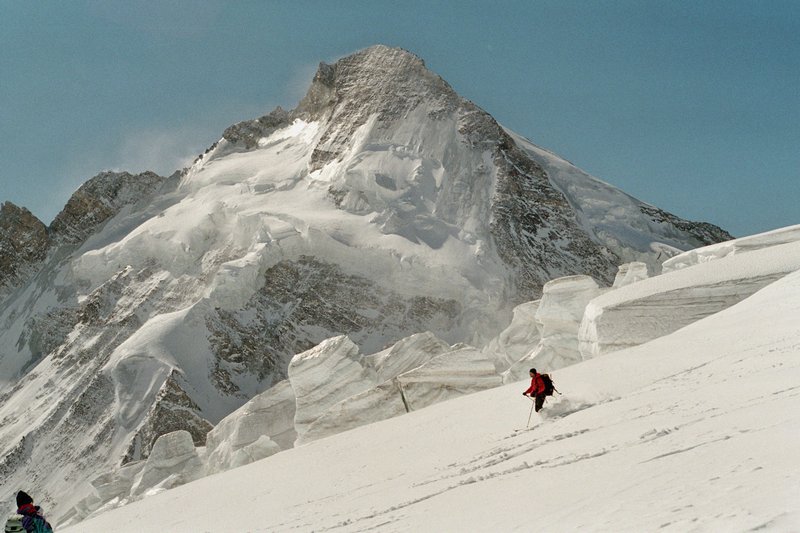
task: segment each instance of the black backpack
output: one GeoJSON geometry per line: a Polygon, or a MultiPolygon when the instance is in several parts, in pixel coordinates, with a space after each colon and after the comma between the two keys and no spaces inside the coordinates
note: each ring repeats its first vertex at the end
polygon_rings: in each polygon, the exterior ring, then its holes
{"type": "Polygon", "coordinates": [[[545,387],[544,392],[544,396],[552,396],[555,390],[554,384],[549,374],[540,374],[545,387]]]}

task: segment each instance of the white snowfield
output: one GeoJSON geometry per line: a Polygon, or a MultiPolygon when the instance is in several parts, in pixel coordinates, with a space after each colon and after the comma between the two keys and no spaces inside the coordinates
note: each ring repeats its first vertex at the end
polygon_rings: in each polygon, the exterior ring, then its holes
{"type": "MultiPolygon", "coordinates": [[[[340,531],[507,531],[529,529],[548,531],[800,531],[800,296],[800,265],[794,266],[796,242],[767,244],[759,250],[705,262],[613,289],[588,305],[616,294],[646,296],[674,290],[676,275],[682,287],[696,286],[701,293],[711,281],[750,285],[748,276],[762,278],[768,269],[776,280],[694,323],[649,342],[577,363],[552,373],[561,395],[549,400],[541,414],[533,414],[528,429],[531,401],[520,394],[528,385],[526,380],[457,398],[301,445],[239,468],[213,475],[97,516],[62,531],[77,532],[115,532],[340,531]]],[[[665,314],[680,315],[685,311],[667,299],[660,302],[665,314]]],[[[173,461],[192,459],[188,449],[175,454],[173,461]]],[[[369,409],[360,411],[368,423],[369,409]]]]}

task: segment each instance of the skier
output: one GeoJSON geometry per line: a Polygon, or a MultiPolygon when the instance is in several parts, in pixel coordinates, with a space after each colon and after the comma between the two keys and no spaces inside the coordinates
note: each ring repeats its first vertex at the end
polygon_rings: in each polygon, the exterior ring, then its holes
{"type": "Polygon", "coordinates": [[[535,368],[531,368],[529,372],[531,379],[531,385],[526,391],[522,393],[524,396],[528,396],[533,399],[535,399],[535,411],[538,413],[542,407],[546,397],[546,387],[542,377],[535,368]]]}
{"type": "Polygon", "coordinates": [[[33,498],[23,491],[19,491],[16,496],[17,510],[17,514],[11,516],[6,523],[5,528],[5,533],[52,533],[53,529],[43,516],[40,507],[33,505],[33,498]]]}

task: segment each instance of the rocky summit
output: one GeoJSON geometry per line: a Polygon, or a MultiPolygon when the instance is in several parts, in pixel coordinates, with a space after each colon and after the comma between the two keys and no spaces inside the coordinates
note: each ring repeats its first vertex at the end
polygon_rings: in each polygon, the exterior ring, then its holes
{"type": "MultiPolygon", "coordinates": [[[[152,448],[160,435],[182,430],[176,450],[205,445],[207,433],[227,415],[289,376],[291,358],[333,338],[365,357],[388,349],[399,340],[428,330],[445,344],[470,343],[457,349],[453,361],[475,366],[486,383],[499,383],[476,358],[482,346],[509,324],[514,306],[540,297],[545,282],[568,275],[588,275],[602,285],[611,284],[620,264],[638,260],[651,272],[676,253],[731,238],[711,224],[688,222],[629,196],[499,125],[490,115],[459,95],[416,56],[403,50],[377,45],[328,65],[322,63],[306,96],[293,111],[278,109],[260,118],[232,125],[192,166],[166,179],[154,174],[102,173],[79,189],[48,228],[25,210],[6,202],[0,211],[0,472],[2,494],[28,486],[57,520],[92,490],[86,481],[123,464],[139,464],[155,452],[151,466],[160,464],[164,450],[152,448]]],[[[423,384],[438,370],[429,368],[408,382],[419,404],[427,401],[423,384]]],[[[230,450],[221,450],[218,464],[237,463],[230,450]]],[[[139,475],[156,476],[146,466],[139,475]]],[[[273,446],[262,441],[259,454],[273,446]]],[[[316,407],[302,404],[301,415],[316,407]]]]}

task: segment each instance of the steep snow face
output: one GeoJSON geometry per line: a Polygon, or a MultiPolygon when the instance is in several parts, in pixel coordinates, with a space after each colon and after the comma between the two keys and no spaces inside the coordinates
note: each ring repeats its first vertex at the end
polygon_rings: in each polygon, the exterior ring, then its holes
{"type": "MultiPolygon", "coordinates": [[[[146,459],[160,434],[186,430],[201,447],[211,427],[250,399],[288,376],[289,360],[326,339],[346,334],[360,353],[376,353],[415,332],[429,331],[447,344],[467,342],[480,347],[506,325],[515,305],[537,297],[548,279],[582,273],[609,284],[627,239],[615,250],[578,215],[578,198],[532,157],[528,146],[505,131],[486,113],[460,97],[411,53],[379,45],[320,68],[308,93],[295,111],[279,111],[226,129],[223,138],[184,172],[167,179],[148,174],[105,173],[84,185],[50,227],[56,247],[0,307],[0,487],[8,494],[25,478],[38,480],[32,486],[45,504],[56,504],[54,515],[71,506],[89,490],[79,483],[119,464],[146,459]]],[[[685,249],[697,243],[686,221],[659,220],[657,236],[672,227],[672,240],[644,238],[653,213],[624,209],[621,215],[642,231],[642,240],[685,249]]],[[[460,354],[484,373],[484,362],[473,353],[460,354]]],[[[298,405],[298,416],[315,407],[298,405]]]]}
{"type": "Polygon", "coordinates": [[[606,183],[591,176],[551,152],[536,146],[526,139],[509,132],[520,147],[546,171],[554,184],[574,209],[581,224],[594,240],[611,250],[620,259],[617,264],[629,262],[644,262],[652,272],[660,272],[662,262],[686,249],[734,239],[730,234],[713,225],[705,223],[691,223],[638,200],[606,183]]]}

